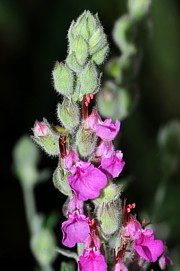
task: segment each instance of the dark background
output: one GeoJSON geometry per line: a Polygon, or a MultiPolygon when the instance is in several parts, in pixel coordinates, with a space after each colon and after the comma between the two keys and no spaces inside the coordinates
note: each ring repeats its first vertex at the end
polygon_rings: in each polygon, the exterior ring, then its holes
{"type": "MultiPolygon", "coordinates": [[[[21,135],[25,133],[30,134],[35,120],[41,120],[44,116],[51,122],[55,122],[55,108],[58,101],[52,86],[51,72],[56,60],[60,61],[65,59],[67,47],[67,31],[72,20],[76,18],[87,8],[94,13],[98,12],[101,21],[110,42],[111,53],[109,57],[120,54],[111,39],[111,32],[115,21],[118,17],[126,12],[126,1],[120,0],[82,0],[71,1],[49,0],[23,0],[16,1],[0,0],[0,34],[1,82],[0,147],[0,175],[1,185],[0,194],[1,236],[0,251],[1,261],[0,266],[7,270],[17,269],[22,270],[33,270],[35,262],[29,248],[29,235],[26,223],[21,187],[12,172],[12,149],[21,135]]],[[[160,176],[159,167],[160,158],[157,143],[157,134],[160,127],[173,119],[180,119],[180,2],[176,0],[155,0],[152,9],[152,34],[145,44],[144,56],[137,82],[140,89],[140,98],[137,108],[129,118],[123,122],[121,130],[121,140],[120,144],[127,164],[122,176],[131,175],[136,179],[125,193],[130,201],[135,201],[139,212],[150,212],[153,203],[153,199],[160,176]]],[[[180,197],[180,172],[178,171],[172,177],[168,184],[165,203],[159,214],[157,223],[164,223],[170,231],[167,241],[171,255],[178,254],[180,237],[179,231],[180,225],[180,213],[179,209],[180,197]]],[[[61,216],[61,207],[66,198],[56,191],[50,178],[48,182],[37,187],[36,196],[38,211],[48,214],[55,209],[61,216]]],[[[57,161],[47,158],[43,153],[40,168],[48,167],[55,170],[57,161]]],[[[63,220],[62,215],[55,231],[60,246],[61,234],[60,225],[63,220]]],[[[57,261],[58,267],[60,262],[60,256],[57,261]]]]}

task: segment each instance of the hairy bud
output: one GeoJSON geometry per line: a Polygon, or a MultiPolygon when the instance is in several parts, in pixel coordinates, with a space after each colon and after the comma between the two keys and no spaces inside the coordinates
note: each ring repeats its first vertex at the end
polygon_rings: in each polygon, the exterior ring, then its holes
{"type": "Polygon", "coordinates": [[[68,177],[67,174],[65,174],[62,168],[58,166],[54,172],[53,177],[53,181],[55,188],[56,188],[62,193],[67,196],[71,196],[72,194],[71,188],[70,188],[67,177],[68,177]]]}
{"type": "Polygon", "coordinates": [[[79,153],[82,157],[86,157],[90,156],[93,152],[95,148],[96,144],[97,138],[96,134],[88,129],[86,129],[82,127],[80,127],[77,133],[76,138],[76,143],[77,149],[79,153]]]}
{"type": "Polygon", "coordinates": [[[109,49],[108,45],[105,45],[102,49],[93,54],[91,60],[92,58],[92,60],[95,64],[99,65],[103,63],[108,53],[109,49]]]}
{"type": "Polygon", "coordinates": [[[46,229],[42,229],[37,233],[33,234],[32,238],[30,243],[32,251],[35,257],[40,264],[43,265],[51,264],[55,258],[56,256],[55,245],[56,247],[55,240],[55,239],[52,232],[50,230],[46,229]]]}
{"type": "Polygon", "coordinates": [[[83,98],[83,95],[93,93],[96,89],[98,86],[98,75],[97,70],[95,66],[92,62],[89,61],[83,70],[80,74],[80,82],[81,86],[80,93],[83,98]]]}
{"type": "Polygon", "coordinates": [[[54,82],[54,87],[57,92],[68,97],[73,93],[73,74],[71,70],[67,67],[67,65],[62,63],[56,62],[54,69],[52,73],[54,82]]]}
{"type": "Polygon", "coordinates": [[[146,16],[150,9],[150,6],[152,1],[150,0],[128,0],[128,9],[130,14],[132,18],[136,20],[140,20],[144,17],[146,16]]]}
{"type": "Polygon", "coordinates": [[[134,54],[136,53],[136,49],[133,43],[134,33],[134,29],[133,22],[129,16],[125,15],[116,21],[113,32],[113,36],[114,40],[117,45],[121,50],[124,53],[130,54],[134,54]]]}
{"type": "Polygon", "coordinates": [[[113,234],[119,229],[120,225],[120,212],[119,207],[117,203],[113,203],[109,204],[104,204],[98,207],[97,212],[97,218],[100,223],[101,227],[102,230],[105,235],[111,235],[113,234]]]}
{"type": "Polygon", "coordinates": [[[80,117],[78,105],[72,101],[68,100],[70,99],[65,98],[62,104],[59,104],[58,102],[57,109],[57,115],[59,119],[65,128],[70,131],[74,130],[78,125],[80,121],[80,117]]]}
{"type": "Polygon", "coordinates": [[[69,45],[69,54],[73,53],[73,51],[75,55],[77,60],[78,64],[83,66],[85,63],[87,59],[88,55],[88,47],[87,43],[82,36],[77,36],[69,45]]]}
{"type": "Polygon", "coordinates": [[[34,134],[34,136],[32,136],[33,140],[49,155],[55,156],[59,154],[59,145],[58,141],[59,137],[58,134],[51,126],[47,121],[46,119],[43,119],[43,122],[40,122],[36,121],[33,129],[32,130],[34,134]]]}

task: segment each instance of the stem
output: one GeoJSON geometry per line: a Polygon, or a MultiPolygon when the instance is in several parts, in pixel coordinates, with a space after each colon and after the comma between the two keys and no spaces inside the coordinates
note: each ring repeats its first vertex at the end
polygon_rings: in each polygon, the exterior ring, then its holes
{"type": "Polygon", "coordinates": [[[85,104],[86,100],[86,96],[84,95],[82,102],[82,119],[85,120],[88,116],[88,106],[85,104]]]}
{"type": "Polygon", "coordinates": [[[36,214],[35,198],[34,197],[33,188],[28,188],[24,186],[23,187],[23,195],[25,206],[25,210],[27,222],[29,230],[32,236],[33,233],[32,224],[32,219],[36,214]]]}
{"type": "MultiPolygon", "coordinates": [[[[41,229],[38,227],[37,226],[35,230],[32,226],[32,220],[35,216],[37,214],[36,209],[35,199],[33,189],[33,187],[30,187],[28,188],[23,185],[22,187],[23,193],[23,195],[25,207],[26,218],[28,226],[29,231],[31,236],[35,233],[34,232],[38,233],[41,229]]],[[[43,264],[39,262],[38,263],[42,271],[52,271],[50,264],[43,264]]]]}

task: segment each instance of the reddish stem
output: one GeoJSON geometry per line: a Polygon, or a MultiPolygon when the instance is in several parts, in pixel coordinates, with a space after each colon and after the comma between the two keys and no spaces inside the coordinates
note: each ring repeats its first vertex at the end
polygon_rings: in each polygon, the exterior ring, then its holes
{"type": "Polygon", "coordinates": [[[88,104],[86,99],[86,95],[83,96],[82,105],[82,117],[84,121],[88,116],[88,104]]]}

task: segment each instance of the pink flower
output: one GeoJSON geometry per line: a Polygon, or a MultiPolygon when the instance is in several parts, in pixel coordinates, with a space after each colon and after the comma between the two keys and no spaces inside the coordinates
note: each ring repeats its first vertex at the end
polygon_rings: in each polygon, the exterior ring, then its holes
{"type": "Polygon", "coordinates": [[[128,224],[126,225],[128,226],[122,227],[121,234],[121,236],[126,239],[129,239],[134,240],[138,238],[141,234],[142,230],[143,230],[141,224],[135,219],[137,218],[132,217],[128,224]]]}
{"type": "Polygon", "coordinates": [[[107,179],[105,174],[103,173],[97,168],[89,162],[86,162],[80,161],[78,162],[77,162],[72,175],[68,177],[69,184],[72,190],[76,193],[78,200],[80,200],[85,201],[89,199],[93,199],[97,198],[100,194],[100,190],[105,187],[107,183],[107,179]]]}
{"type": "Polygon", "coordinates": [[[97,136],[98,136],[105,141],[110,141],[114,140],[114,139],[118,133],[120,128],[120,124],[119,120],[116,120],[115,124],[113,124],[111,119],[106,119],[103,123],[102,121],[96,125],[96,132],[97,136]]]}
{"type": "Polygon", "coordinates": [[[109,158],[105,158],[103,157],[101,161],[100,167],[99,167],[105,174],[109,174],[112,178],[115,178],[119,176],[119,175],[122,171],[124,167],[125,163],[123,160],[123,155],[121,151],[117,151],[109,158]]]}
{"type": "Polygon", "coordinates": [[[46,124],[44,122],[40,122],[36,121],[33,130],[32,128],[35,137],[40,137],[47,136],[48,134],[48,132],[46,124]]]}
{"type": "Polygon", "coordinates": [[[96,108],[94,108],[91,114],[86,120],[85,125],[87,129],[90,129],[96,132],[97,137],[98,136],[105,141],[111,141],[115,138],[118,133],[120,128],[120,124],[119,120],[116,120],[115,124],[113,124],[111,119],[107,119],[103,121],[102,120],[97,111],[96,108]]]}
{"type": "Polygon", "coordinates": [[[99,250],[87,250],[85,249],[82,256],[80,256],[78,264],[79,266],[79,270],[82,271],[106,271],[107,269],[107,264],[106,264],[104,256],[102,254],[101,255],[99,250]]]}
{"type": "Polygon", "coordinates": [[[64,159],[63,157],[64,166],[66,170],[68,170],[73,171],[73,167],[75,164],[75,163],[79,161],[79,159],[77,155],[72,149],[72,147],[69,152],[65,157],[64,159]]]}
{"type": "Polygon", "coordinates": [[[155,262],[159,256],[163,253],[164,249],[163,242],[160,240],[154,240],[153,230],[151,229],[147,229],[143,231],[142,231],[138,238],[136,240],[135,238],[134,247],[135,249],[138,254],[144,259],[150,262],[155,262]]]}
{"type": "Polygon", "coordinates": [[[162,255],[159,260],[159,265],[162,270],[165,270],[168,265],[173,265],[173,261],[166,255],[166,253],[162,255]]]}
{"type": "Polygon", "coordinates": [[[106,186],[107,182],[107,180],[106,175],[93,165],[89,162],[84,162],[80,160],[79,159],[75,152],[74,153],[71,149],[69,153],[63,160],[65,169],[70,170],[71,174],[72,175],[68,176],[68,181],[71,188],[76,194],[78,200],[85,201],[89,199],[93,199],[98,197],[100,193],[100,190],[106,186]]]}
{"type": "Polygon", "coordinates": [[[114,147],[111,141],[101,141],[101,143],[96,148],[94,154],[94,160],[100,163],[103,157],[104,158],[110,158],[114,153],[114,147]]]}
{"type": "Polygon", "coordinates": [[[76,213],[71,213],[73,214],[69,214],[69,219],[66,221],[62,223],[63,240],[62,241],[63,245],[67,246],[68,247],[72,247],[76,245],[76,243],[82,243],[88,238],[90,231],[89,225],[88,224],[87,219],[84,215],[76,213]]]}
{"type": "Polygon", "coordinates": [[[116,263],[113,271],[128,271],[127,267],[126,267],[122,261],[118,261],[120,262],[116,263]]]}

